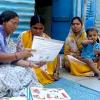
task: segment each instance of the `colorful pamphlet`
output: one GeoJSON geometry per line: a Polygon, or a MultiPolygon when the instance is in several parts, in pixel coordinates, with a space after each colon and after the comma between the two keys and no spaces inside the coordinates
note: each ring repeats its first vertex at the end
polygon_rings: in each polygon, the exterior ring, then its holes
{"type": "Polygon", "coordinates": [[[31,100],[70,100],[71,99],[67,92],[63,89],[61,88],[45,88],[35,87],[31,87],[30,89],[32,98],[34,98],[31,100]]]}

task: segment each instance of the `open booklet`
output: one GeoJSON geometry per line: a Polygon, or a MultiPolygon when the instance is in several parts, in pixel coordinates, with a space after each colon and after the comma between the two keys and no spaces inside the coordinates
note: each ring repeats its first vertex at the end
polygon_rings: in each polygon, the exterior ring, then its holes
{"type": "Polygon", "coordinates": [[[31,97],[32,95],[31,100],[70,100],[71,98],[70,97],[64,89],[60,88],[45,88],[35,87],[31,87],[30,89],[31,93],[31,97]]]}
{"type": "Polygon", "coordinates": [[[32,45],[32,49],[35,49],[37,51],[33,53],[33,56],[28,59],[28,60],[36,62],[41,61],[53,61],[57,56],[62,48],[62,47],[64,43],[64,42],[59,40],[49,39],[37,36],[34,36],[32,45]]]}

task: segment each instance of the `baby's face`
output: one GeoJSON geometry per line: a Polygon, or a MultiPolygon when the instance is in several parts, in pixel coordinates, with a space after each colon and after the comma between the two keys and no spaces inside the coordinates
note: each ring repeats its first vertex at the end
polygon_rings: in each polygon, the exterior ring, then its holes
{"type": "Polygon", "coordinates": [[[95,42],[96,41],[98,37],[98,33],[95,31],[89,31],[88,34],[88,36],[87,36],[89,40],[93,40],[95,42]]]}

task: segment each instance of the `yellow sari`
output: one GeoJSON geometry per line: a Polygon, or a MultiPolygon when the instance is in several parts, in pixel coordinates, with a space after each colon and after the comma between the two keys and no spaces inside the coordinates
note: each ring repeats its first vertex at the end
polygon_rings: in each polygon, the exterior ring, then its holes
{"type": "MultiPolygon", "coordinates": [[[[53,82],[54,80],[54,79],[53,75],[55,70],[57,66],[57,57],[53,62],[49,62],[46,64],[47,68],[46,71],[43,71],[41,67],[39,68],[35,68],[31,69],[34,70],[38,79],[41,84],[48,84],[53,82]]],[[[22,45],[23,43],[24,48],[31,48],[32,44],[33,39],[32,41],[32,35],[31,30],[27,30],[29,31],[24,31],[22,34],[21,39],[22,45]]],[[[43,33],[42,37],[49,38],[51,38],[49,36],[44,33],[43,33]]]]}
{"type": "Polygon", "coordinates": [[[69,34],[65,42],[64,49],[64,59],[66,63],[67,61],[67,64],[71,72],[71,74],[79,76],[93,76],[93,72],[91,71],[90,66],[89,68],[86,64],[72,56],[74,55],[74,56],[78,54],[80,54],[80,52],[82,48],[82,44],[81,44],[84,39],[86,39],[86,33],[84,31],[82,32],[76,37],[74,33],[69,33],[69,34]]]}

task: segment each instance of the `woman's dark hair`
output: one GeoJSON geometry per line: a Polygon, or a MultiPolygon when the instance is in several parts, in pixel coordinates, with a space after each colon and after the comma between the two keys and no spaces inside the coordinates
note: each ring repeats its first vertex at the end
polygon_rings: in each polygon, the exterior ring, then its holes
{"type": "Polygon", "coordinates": [[[82,26],[83,24],[83,22],[81,18],[77,16],[75,17],[73,17],[71,21],[71,25],[72,25],[74,20],[77,19],[81,24],[82,26]]]}
{"type": "MultiPolygon", "coordinates": [[[[96,28],[92,27],[90,29],[89,27],[86,31],[88,37],[88,33],[94,31],[98,34],[98,30],[96,28]]],[[[98,38],[97,39],[98,44],[100,42],[98,38]]]]}
{"type": "Polygon", "coordinates": [[[0,23],[2,26],[3,22],[7,22],[12,19],[16,17],[19,17],[17,13],[13,11],[8,10],[3,12],[2,12],[0,16],[0,23]]]}
{"type": "Polygon", "coordinates": [[[31,27],[36,24],[39,23],[43,24],[44,26],[45,22],[44,18],[42,18],[42,17],[38,15],[35,15],[31,17],[30,23],[30,27],[31,27]]]}

